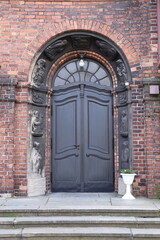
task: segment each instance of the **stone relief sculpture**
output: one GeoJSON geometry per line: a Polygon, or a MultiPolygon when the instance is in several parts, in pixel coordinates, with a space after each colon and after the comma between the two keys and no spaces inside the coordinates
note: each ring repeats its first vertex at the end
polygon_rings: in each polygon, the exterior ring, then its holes
{"type": "Polygon", "coordinates": [[[44,84],[44,79],[46,68],[46,61],[43,59],[39,59],[37,62],[33,71],[32,78],[32,82],[33,80],[34,85],[38,86],[38,87],[44,84]]]}
{"type": "Polygon", "coordinates": [[[127,103],[127,92],[121,92],[123,93],[119,93],[118,98],[119,98],[119,102],[120,104],[124,104],[127,103]]]}
{"type": "Polygon", "coordinates": [[[31,121],[31,132],[33,136],[38,137],[43,135],[43,115],[37,111],[33,111],[33,113],[31,121]]]}
{"type": "Polygon", "coordinates": [[[120,127],[120,133],[123,137],[127,137],[128,135],[128,118],[127,111],[125,110],[123,110],[121,114],[120,127]]]}
{"type": "Polygon", "coordinates": [[[78,36],[73,36],[71,37],[72,41],[72,47],[75,49],[87,49],[87,51],[90,47],[91,43],[91,38],[88,36],[76,35],[78,36]]]}
{"type": "Polygon", "coordinates": [[[117,57],[118,53],[113,47],[106,43],[107,42],[97,40],[96,43],[96,44],[99,48],[102,53],[106,55],[109,59],[113,61],[117,57]]]}
{"type": "Polygon", "coordinates": [[[130,151],[129,150],[129,145],[128,141],[124,141],[122,145],[122,161],[125,162],[129,162],[130,151]]]}
{"type": "Polygon", "coordinates": [[[127,72],[124,64],[122,60],[120,59],[116,61],[117,65],[117,68],[116,66],[117,73],[120,78],[120,84],[121,86],[125,85],[125,81],[127,81],[127,72]]]}
{"type": "Polygon", "coordinates": [[[31,154],[30,158],[31,166],[33,173],[42,174],[42,156],[40,150],[40,143],[35,141],[34,140],[32,151],[31,149],[31,154]]]}
{"type": "Polygon", "coordinates": [[[32,90],[32,101],[35,103],[42,104],[46,101],[45,100],[41,93],[39,93],[36,91],[32,90]]]}
{"type": "Polygon", "coordinates": [[[47,47],[45,51],[45,55],[50,59],[48,60],[52,60],[51,61],[55,59],[53,58],[55,58],[57,54],[62,53],[60,52],[64,51],[65,48],[68,42],[67,40],[60,40],[58,41],[53,43],[48,47],[47,47]]]}

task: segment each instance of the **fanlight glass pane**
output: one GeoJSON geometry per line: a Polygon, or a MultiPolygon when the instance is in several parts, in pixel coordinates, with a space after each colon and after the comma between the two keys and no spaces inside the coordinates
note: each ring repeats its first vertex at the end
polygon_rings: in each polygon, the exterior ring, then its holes
{"type": "Polygon", "coordinates": [[[88,72],[94,73],[98,70],[99,66],[98,64],[94,62],[91,62],[89,63],[88,72]]]}
{"type": "Polygon", "coordinates": [[[78,70],[75,62],[71,62],[71,63],[66,64],[66,67],[69,73],[72,74],[76,72],[78,71],[76,70],[78,70]]]}
{"type": "Polygon", "coordinates": [[[75,82],[79,82],[80,80],[80,74],[77,72],[73,74],[73,78],[75,79],[75,82]]]}
{"type": "Polygon", "coordinates": [[[86,72],[85,79],[85,81],[90,81],[92,77],[92,74],[88,72],[86,72]]]}
{"type": "Polygon", "coordinates": [[[98,82],[102,85],[109,86],[110,86],[110,81],[109,77],[107,77],[103,79],[98,82]]]}
{"type": "MultiPolygon", "coordinates": [[[[68,83],[70,83],[75,82],[75,80],[73,76],[71,75],[68,79],[68,83]]],[[[67,85],[67,82],[66,83],[67,85]]]]}
{"type": "Polygon", "coordinates": [[[99,78],[97,79],[101,79],[105,77],[106,77],[106,73],[102,68],[98,68],[100,69],[95,73],[95,77],[99,78]]]}
{"type": "Polygon", "coordinates": [[[62,68],[59,73],[58,76],[64,79],[68,78],[70,76],[70,72],[69,72],[64,68],[62,68]]]}
{"type": "Polygon", "coordinates": [[[77,59],[70,62],[64,64],[56,74],[56,76],[54,82],[54,86],[57,86],[64,85],[76,82],[90,82],[102,85],[109,86],[107,87],[111,86],[111,79],[108,72],[102,65],[98,63],[93,60],[89,59],[85,59],[84,62],[84,66],[81,67],[79,64],[80,60],[78,59],[77,59]]]}
{"type": "Polygon", "coordinates": [[[56,80],[54,85],[56,86],[63,85],[65,84],[65,80],[62,79],[58,77],[56,77],[56,80]]]}
{"type": "Polygon", "coordinates": [[[90,80],[91,82],[96,83],[97,83],[96,80],[97,82],[97,78],[94,76],[92,76],[90,80]]]}

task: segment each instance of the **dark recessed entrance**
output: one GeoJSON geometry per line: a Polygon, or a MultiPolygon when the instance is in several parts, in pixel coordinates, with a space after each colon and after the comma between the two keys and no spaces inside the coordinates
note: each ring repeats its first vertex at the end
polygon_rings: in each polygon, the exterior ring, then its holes
{"type": "Polygon", "coordinates": [[[114,190],[113,183],[113,130],[112,126],[113,122],[112,111],[112,97],[111,93],[112,85],[112,81],[109,73],[102,65],[95,61],[90,59],[84,59],[84,66],[80,66],[78,58],[73,60],[64,64],[57,72],[54,78],[54,92],[52,98],[52,171],[52,191],[89,192],[110,192],[114,190]]]}

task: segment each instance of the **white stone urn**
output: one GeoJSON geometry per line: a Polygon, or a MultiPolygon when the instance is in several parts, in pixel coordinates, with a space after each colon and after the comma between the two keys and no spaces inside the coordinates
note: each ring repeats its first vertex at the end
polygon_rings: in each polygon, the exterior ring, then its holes
{"type": "Polygon", "coordinates": [[[122,173],[119,175],[121,175],[126,186],[126,191],[125,195],[121,198],[124,199],[126,199],[131,200],[136,198],[131,194],[131,186],[134,180],[134,178],[136,174],[134,173],[122,173]]]}

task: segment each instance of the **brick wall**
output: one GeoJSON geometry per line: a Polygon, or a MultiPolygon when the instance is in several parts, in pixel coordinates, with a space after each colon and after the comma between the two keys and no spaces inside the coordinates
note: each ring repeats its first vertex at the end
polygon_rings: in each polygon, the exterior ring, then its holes
{"type": "MultiPolygon", "coordinates": [[[[15,105],[14,100],[14,85],[8,85],[4,83],[5,84],[0,86],[0,94],[1,98],[0,107],[0,114],[1,118],[0,119],[0,179],[1,193],[5,193],[7,192],[13,194],[14,184],[13,172],[14,162],[13,152],[14,148],[14,109],[15,105]]],[[[9,79],[6,79],[7,82],[9,82],[9,79]]]]}
{"type": "MultiPolygon", "coordinates": [[[[27,164],[28,132],[28,85],[34,62],[34,60],[48,40],[66,31],[85,30],[101,34],[109,38],[119,46],[126,56],[129,62],[132,74],[133,83],[131,86],[132,99],[131,108],[131,115],[132,151],[133,167],[137,173],[137,177],[134,186],[135,190],[135,194],[153,196],[155,193],[155,183],[159,182],[160,176],[158,170],[160,163],[159,152],[160,144],[158,134],[160,130],[160,122],[158,109],[160,104],[158,96],[152,98],[148,93],[148,85],[151,84],[153,78],[158,80],[159,74],[157,67],[158,66],[157,53],[157,29],[156,0],[126,0],[116,1],[112,0],[104,1],[92,1],[88,0],[84,1],[46,1],[13,1],[15,0],[5,1],[0,1],[2,21],[1,27],[0,52],[0,60],[1,66],[0,73],[1,87],[0,130],[1,134],[0,139],[1,142],[0,147],[1,152],[0,157],[0,190],[2,193],[7,192],[18,195],[27,195],[27,164]],[[153,121],[147,115],[149,111],[153,111],[155,116],[153,121]]],[[[48,159],[46,174],[49,180],[49,159],[48,159]]],[[[47,185],[49,189],[50,184],[48,179],[47,185]]]]}

